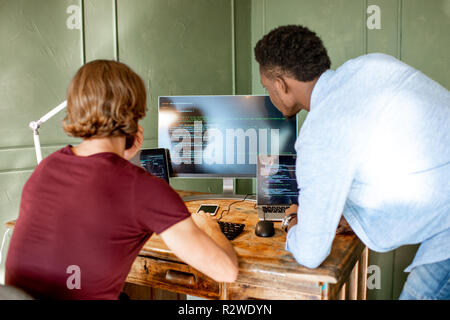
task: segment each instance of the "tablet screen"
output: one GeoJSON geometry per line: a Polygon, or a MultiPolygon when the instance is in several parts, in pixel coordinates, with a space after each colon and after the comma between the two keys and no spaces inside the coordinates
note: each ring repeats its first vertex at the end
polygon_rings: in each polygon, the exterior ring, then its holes
{"type": "Polygon", "coordinates": [[[140,162],[143,168],[148,172],[155,176],[164,180],[169,183],[169,179],[168,164],[166,149],[160,148],[155,149],[145,149],[141,151],[140,158],[140,162]]]}

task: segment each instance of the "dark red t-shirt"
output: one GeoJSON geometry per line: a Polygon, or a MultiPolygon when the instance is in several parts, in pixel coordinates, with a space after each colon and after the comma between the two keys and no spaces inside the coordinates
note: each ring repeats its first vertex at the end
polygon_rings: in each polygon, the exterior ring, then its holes
{"type": "Polygon", "coordinates": [[[158,234],[190,215],[183,202],[176,192],[163,180],[157,178],[113,153],[100,153],[85,157],[74,156],[70,145],[45,158],[35,170],[25,185],[22,194],[19,217],[11,240],[6,263],[6,283],[23,289],[37,298],[76,299],[117,299],[120,293],[131,266],[141,248],[154,232],[158,234]]]}

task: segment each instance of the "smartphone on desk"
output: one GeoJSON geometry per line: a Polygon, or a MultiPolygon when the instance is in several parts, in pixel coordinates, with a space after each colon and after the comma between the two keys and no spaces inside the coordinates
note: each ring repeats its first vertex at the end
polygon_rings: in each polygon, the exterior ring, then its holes
{"type": "Polygon", "coordinates": [[[215,216],[217,213],[219,206],[217,205],[206,204],[202,204],[197,211],[197,213],[201,211],[202,211],[212,216],[215,216]]]}

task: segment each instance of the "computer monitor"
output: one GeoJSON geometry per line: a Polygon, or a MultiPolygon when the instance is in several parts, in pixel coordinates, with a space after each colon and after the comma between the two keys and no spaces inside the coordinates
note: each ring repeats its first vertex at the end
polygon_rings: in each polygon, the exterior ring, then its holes
{"type": "Polygon", "coordinates": [[[168,149],[174,176],[183,177],[256,177],[257,163],[258,154],[290,154],[295,153],[294,145],[297,135],[297,123],[296,118],[286,119],[271,102],[269,96],[261,95],[248,95],[246,96],[163,96],[159,98],[158,147],[168,149]]]}

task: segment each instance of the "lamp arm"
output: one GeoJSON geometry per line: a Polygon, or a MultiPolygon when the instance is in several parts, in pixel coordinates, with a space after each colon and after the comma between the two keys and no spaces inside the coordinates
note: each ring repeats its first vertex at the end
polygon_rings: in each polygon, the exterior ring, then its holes
{"type": "Polygon", "coordinates": [[[42,160],[42,155],[40,141],[38,130],[35,130],[33,133],[33,137],[35,149],[36,155],[37,164],[39,164],[42,160]]]}
{"type": "Polygon", "coordinates": [[[61,103],[38,120],[36,121],[32,121],[29,123],[29,127],[33,130],[33,137],[36,154],[37,163],[39,164],[42,160],[42,155],[40,142],[39,135],[39,129],[41,125],[65,108],[66,108],[67,104],[67,101],[65,101],[61,103]]]}

